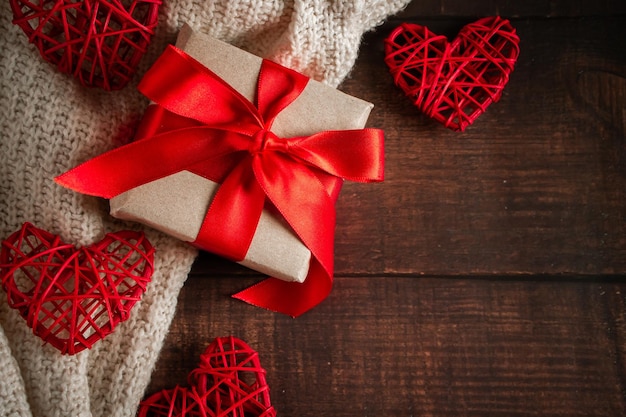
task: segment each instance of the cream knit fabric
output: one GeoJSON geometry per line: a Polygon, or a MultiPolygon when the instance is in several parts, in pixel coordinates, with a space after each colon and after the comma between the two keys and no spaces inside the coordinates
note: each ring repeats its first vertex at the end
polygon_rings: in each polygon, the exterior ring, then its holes
{"type": "MultiPolygon", "coordinates": [[[[27,220],[60,236],[64,241],[79,245],[89,244],[111,231],[143,226],[116,221],[108,215],[107,201],[77,194],[57,186],[52,180],[55,176],[85,160],[124,143],[130,136],[148,102],[134,89],[140,76],[175,36],[182,23],[187,22],[193,28],[242,47],[258,55],[268,57],[334,86],[340,83],[354,64],[362,34],[405,5],[409,0],[170,0],[163,3],[157,34],[134,82],[123,90],[111,93],[85,88],[44,61],[19,28],[11,24],[9,1],[1,1],[0,29],[0,238],[5,238],[27,220]]],[[[155,261],[156,271],[142,301],[136,305],[129,320],[118,327],[114,333],[96,344],[93,349],[73,356],[63,356],[36,337],[14,310],[8,308],[4,292],[0,291],[0,416],[133,416],[149,380],[150,374],[175,311],[176,300],[196,254],[193,248],[147,228],[146,234],[157,250],[155,261]]]]}

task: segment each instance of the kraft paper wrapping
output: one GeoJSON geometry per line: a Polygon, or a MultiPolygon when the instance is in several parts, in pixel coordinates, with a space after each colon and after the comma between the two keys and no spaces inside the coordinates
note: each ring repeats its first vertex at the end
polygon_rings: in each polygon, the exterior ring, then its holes
{"type": "MultiPolygon", "coordinates": [[[[185,241],[193,242],[198,234],[208,207],[219,185],[187,170],[177,173],[132,189],[110,200],[110,214],[117,218],[140,222],[185,241]]],[[[298,98],[278,115],[271,130],[280,137],[290,137],[310,135],[325,130],[359,129],[364,127],[373,105],[315,81],[311,80],[298,98]]],[[[311,254],[283,219],[272,210],[266,208],[261,215],[257,229],[245,258],[240,264],[265,274],[287,281],[303,282],[308,273],[311,254]]],[[[194,32],[186,24],[180,31],[176,45],[221,77],[246,98],[253,102],[262,59],[247,52],[203,34],[194,32]]]]}

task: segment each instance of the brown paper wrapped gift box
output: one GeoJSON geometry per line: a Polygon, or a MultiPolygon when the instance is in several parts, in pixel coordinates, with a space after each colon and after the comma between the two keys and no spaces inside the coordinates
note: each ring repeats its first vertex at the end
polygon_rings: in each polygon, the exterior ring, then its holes
{"type": "MultiPolygon", "coordinates": [[[[132,189],[110,200],[110,211],[114,217],[143,223],[185,241],[193,242],[199,231],[206,212],[219,184],[187,171],[177,173],[132,189]]],[[[325,130],[359,129],[364,127],[373,105],[318,82],[311,80],[301,95],[276,118],[271,131],[281,137],[307,136],[325,130]]],[[[263,212],[247,254],[240,264],[268,275],[288,281],[303,282],[307,276],[311,254],[287,224],[270,208],[266,208],[263,212]]],[[[262,59],[235,47],[205,35],[192,31],[189,26],[184,26],[180,32],[176,45],[218,75],[250,101],[254,100],[257,79],[262,59]]]]}

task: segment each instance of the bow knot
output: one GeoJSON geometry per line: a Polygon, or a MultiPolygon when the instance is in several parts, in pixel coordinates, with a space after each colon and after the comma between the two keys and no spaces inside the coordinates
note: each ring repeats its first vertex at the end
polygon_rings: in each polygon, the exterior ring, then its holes
{"type": "Polygon", "coordinates": [[[281,138],[269,130],[262,129],[253,135],[250,145],[249,152],[253,155],[267,151],[287,152],[289,148],[289,142],[287,139],[281,138]]]}

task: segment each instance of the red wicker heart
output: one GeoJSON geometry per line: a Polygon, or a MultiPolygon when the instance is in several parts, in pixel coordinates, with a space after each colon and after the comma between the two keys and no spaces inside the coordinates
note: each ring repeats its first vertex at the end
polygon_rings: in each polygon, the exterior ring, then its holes
{"type": "Polygon", "coordinates": [[[79,80],[83,85],[100,87],[106,90],[115,90],[124,87],[133,76],[140,60],[146,51],[157,24],[160,0],[9,0],[14,14],[13,23],[21,27],[31,43],[35,44],[43,58],[55,65],[62,72],[71,74],[79,80]]]}
{"type": "Polygon", "coordinates": [[[445,36],[436,35],[424,26],[405,23],[396,28],[385,41],[385,60],[396,83],[423,113],[454,130],[462,131],[482,114],[491,103],[498,101],[513,69],[519,54],[519,38],[508,20],[497,17],[487,17],[465,26],[454,41],[450,43],[445,36]]]}
{"type": "Polygon", "coordinates": [[[14,233],[2,242],[0,253],[0,277],[11,307],[17,309],[36,335],[65,354],[74,354],[91,347],[96,342],[111,333],[119,323],[128,319],[132,308],[141,297],[152,275],[154,249],[142,233],[127,231],[108,234],[100,242],[78,249],[71,245],[63,243],[58,236],[25,223],[20,231],[14,233]]]}
{"type": "Polygon", "coordinates": [[[191,416],[232,417],[276,417],[276,412],[271,404],[268,387],[265,377],[265,370],[261,367],[257,352],[241,340],[231,336],[215,339],[201,356],[200,364],[189,376],[190,389],[177,387],[173,390],[165,390],[153,395],[142,402],[139,412],[139,417],[187,417],[191,416]]]}
{"type": "Polygon", "coordinates": [[[268,386],[265,377],[265,371],[261,366],[257,352],[241,340],[233,337],[223,337],[215,340],[202,355],[199,367],[190,374],[189,382],[213,409],[218,416],[262,416],[266,417],[275,415],[275,411],[271,405],[268,386]]]}

